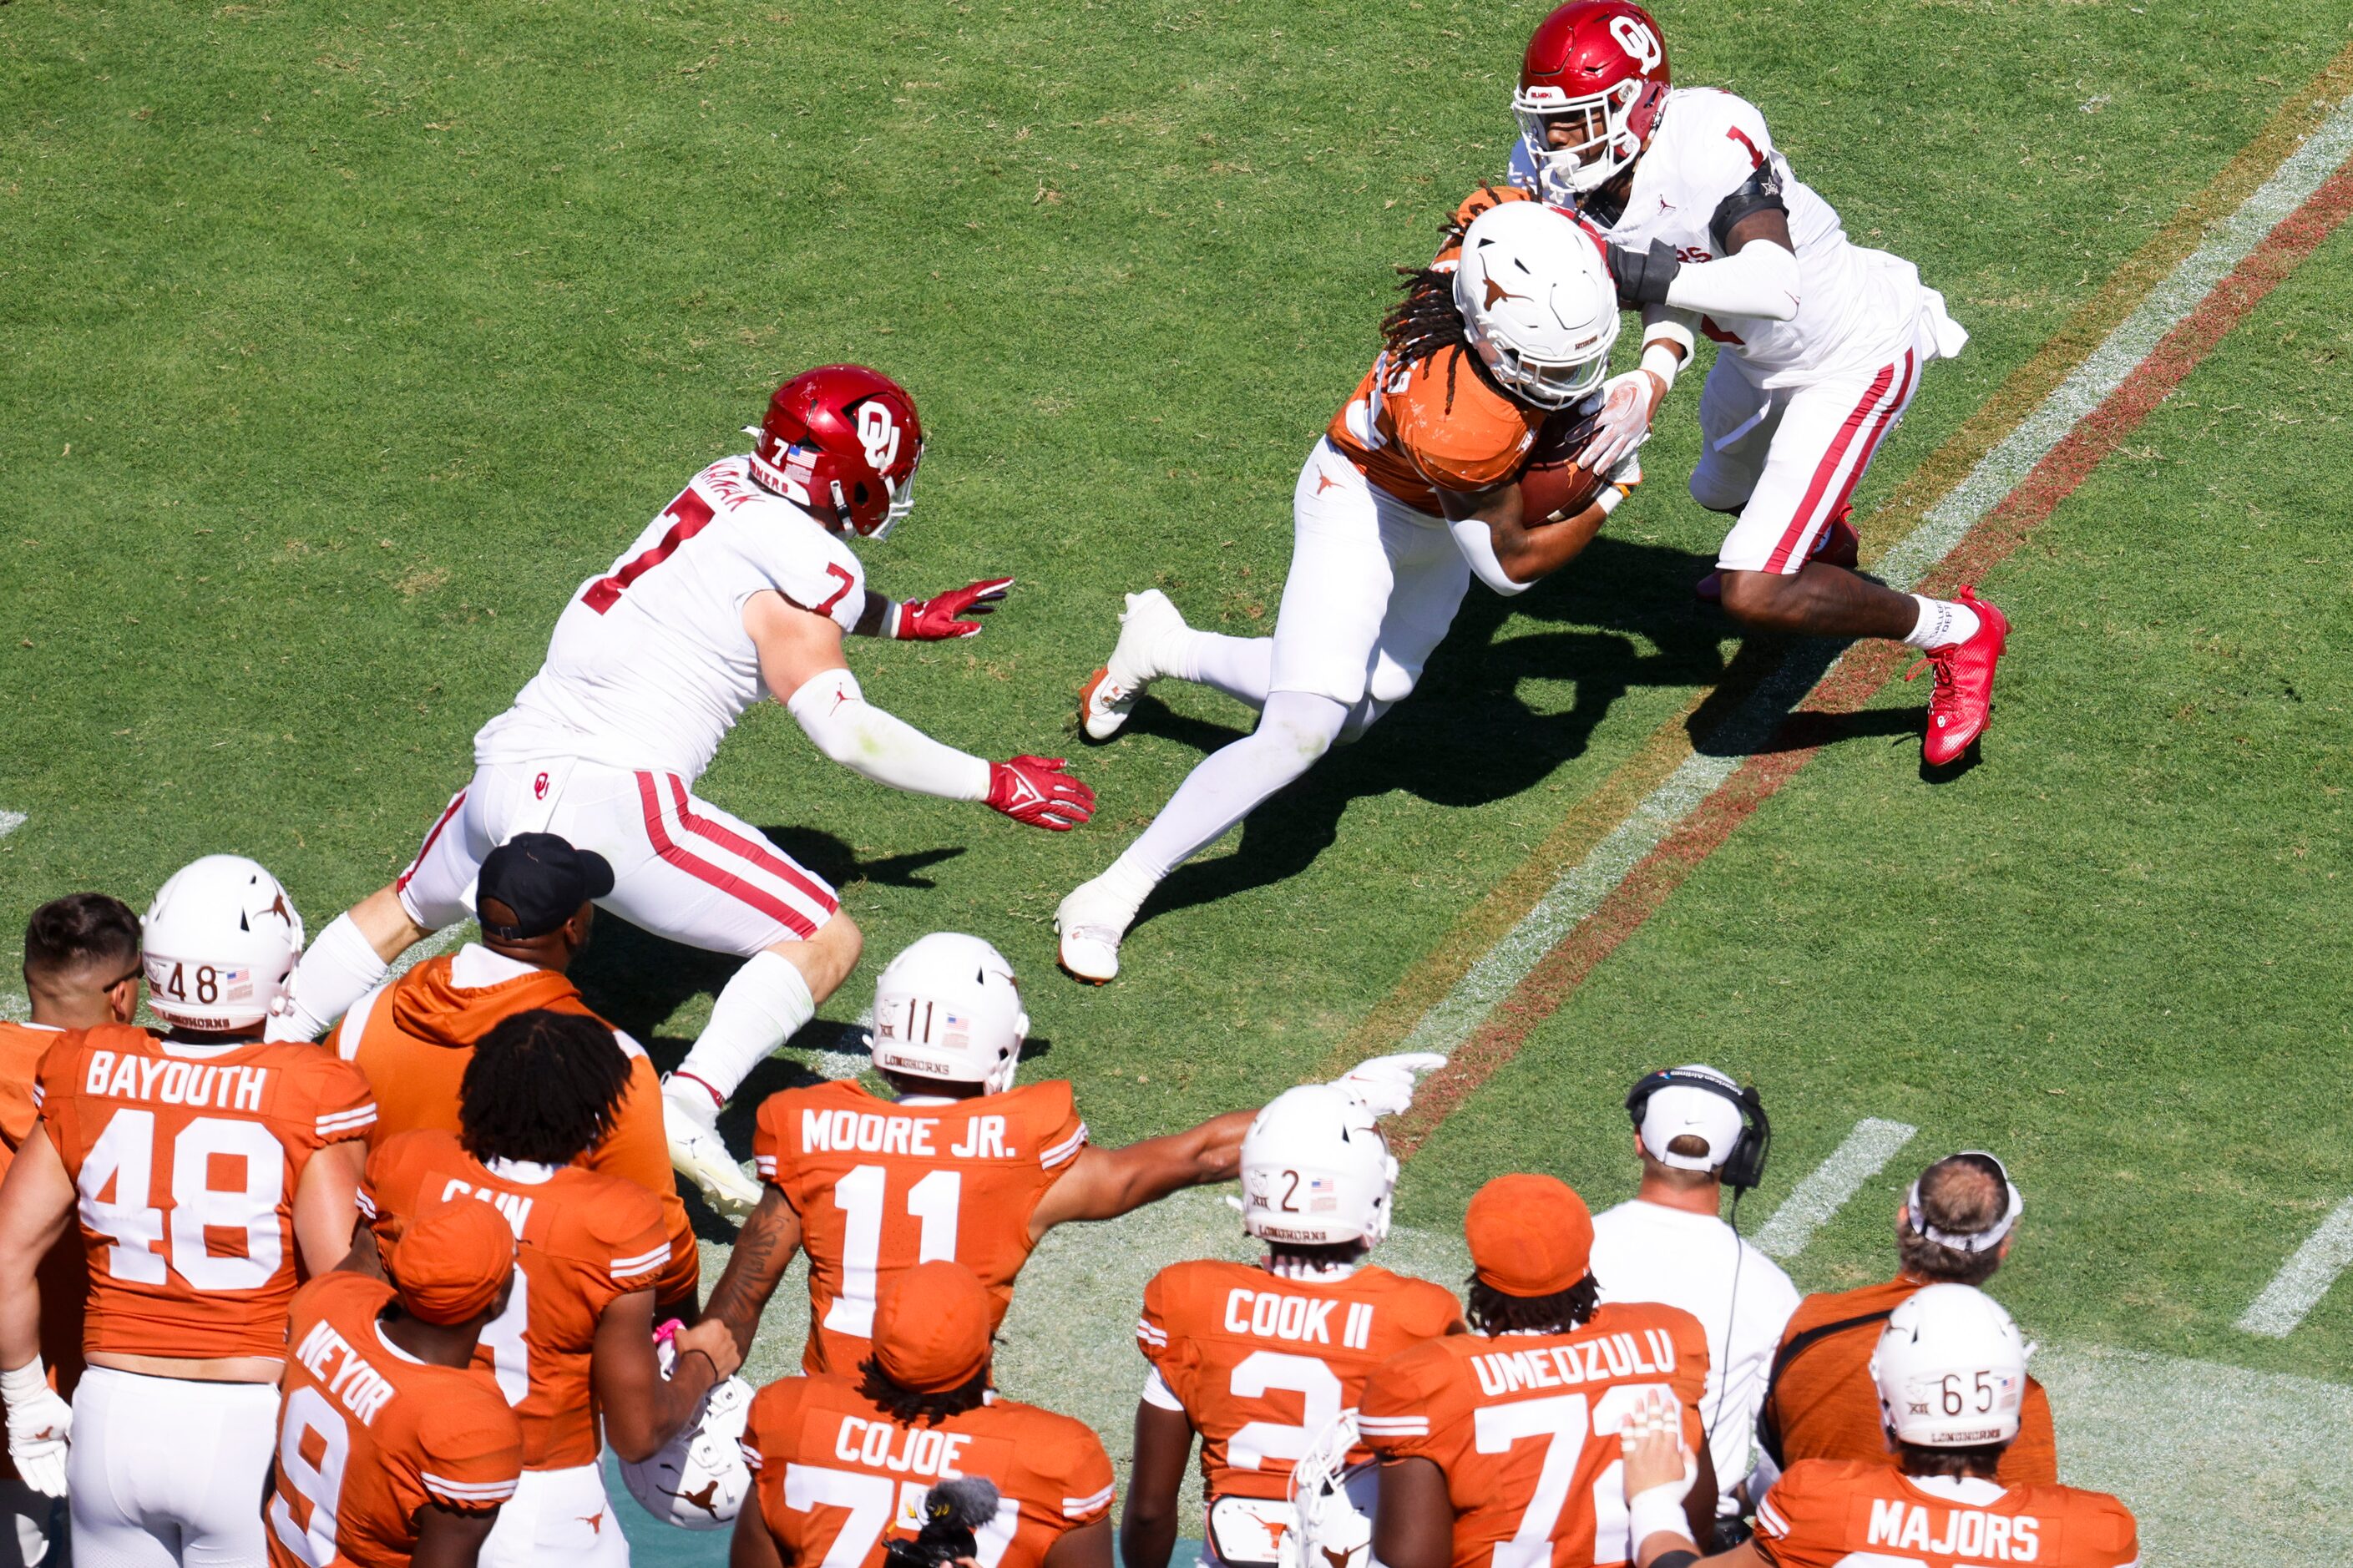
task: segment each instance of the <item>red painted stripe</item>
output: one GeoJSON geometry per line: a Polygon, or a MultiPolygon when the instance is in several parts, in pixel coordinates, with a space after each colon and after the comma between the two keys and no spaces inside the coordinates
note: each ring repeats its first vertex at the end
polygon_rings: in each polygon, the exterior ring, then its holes
{"type": "Polygon", "coordinates": [[[838,900],[822,884],[808,877],[800,868],[776,853],[765,843],[738,835],[723,824],[695,815],[690,808],[691,801],[682,781],[676,775],[667,775],[670,795],[681,823],[688,832],[715,843],[789,883],[809,900],[822,905],[829,915],[838,909],[838,900]]]}
{"type": "Polygon", "coordinates": [[[416,857],[396,880],[396,891],[404,891],[443,831],[460,808],[466,797],[467,790],[462,788],[450,801],[427,834],[416,857]]]}
{"type": "Polygon", "coordinates": [[[1764,571],[1779,574],[1809,531],[1809,520],[1816,516],[1824,495],[1831,484],[1857,430],[1865,424],[1894,379],[1895,366],[1891,363],[1878,372],[1863,399],[1842,422],[1837,436],[1817,468],[1807,490],[1784,533],[1768,557],[1764,571]]]}
{"type": "MultiPolygon", "coordinates": [[[[1873,640],[1851,647],[1766,749],[1752,756],[1627,876],[1572,932],[1547,953],[1421,1092],[1389,1140],[1400,1153],[1409,1152],[1521,1049],[1534,1030],[1560,1007],[1599,964],[1659,910],[1703,860],[1841,732],[1842,720],[1862,708],[1913,652],[1898,644],[1873,640]]],[[[1922,592],[1946,595],[1999,563],[2040,525],[2257,304],[2353,214],[2353,164],[2327,181],[2242,262],[1969,532],[1920,586],[1922,592]]]]}
{"type": "Polygon", "coordinates": [[[648,837],[660,858],[687,874],[725,892],[786,925],[805,941],[814,935],[817,927],[799,911],[755,884],[715,866],[677,845],[670,837],[662,818],[653,774],[641,772],[636,774],[648,837]]]}

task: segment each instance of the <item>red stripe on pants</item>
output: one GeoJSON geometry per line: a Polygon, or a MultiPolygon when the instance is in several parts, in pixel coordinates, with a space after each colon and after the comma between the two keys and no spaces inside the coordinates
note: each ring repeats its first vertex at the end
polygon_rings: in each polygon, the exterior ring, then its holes
{"type": "Polygon", "coordinates": [[[660,858],[689,875],[717,889],[778,921],[804,940],[813,937],[817,927],[804,915],[764,889],[693,855],[672,841],[661,818],[660,805],[650,773],[636,773],[648,837],[660,858]]]}
{"type": "Polygon", "coordinates": [[[404,890],[433,847],[438,837],[459,809],[468,791],[462,788],[452,799],[429,831],[414,859],[396,879],[395,886],[396,891],[404,890]]]}
{"type": "Polygon", "coordinates": [[[691,799],[681,779],[670,774],[667,782],[681,826],[690,833],[710,840],[784,879],[814,902],[822,905],[829,915],[839,908],[837,900],[788,860],[782,858],[758,841],[744,837],[719,823],[695,816],[690,809],[691,799]]]}
{"type": "Polygon", "coordinates": [[[1894,381],[1895,367],[1890,363],[1876,374],[1864,398],[1842,423],[1837,437],[1817,468],[1807,490],[1791,521],[1766,563],[1764,571],[1778,574],[1783,571],[1791,555],[1809,531],[1809,521],[1815,516],[1826,491],[1830,489],[1854,436],[1894,381]]]}

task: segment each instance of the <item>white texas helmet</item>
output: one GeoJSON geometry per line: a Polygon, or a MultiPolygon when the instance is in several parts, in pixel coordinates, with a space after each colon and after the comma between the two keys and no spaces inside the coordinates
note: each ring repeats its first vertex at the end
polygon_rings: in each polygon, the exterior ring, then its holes
{"type": "Polygon", "coordinates": [[[1369,1458],[1352,1464],[1349,1458],[1361,1445],[1356,1411],[1346,1409],[1321,1430],[1293,1467],[1288,1494],[1295,1514],[1295,1528],[1283,1535],[1279,1549],[1279,1568],[1368,1568],[1377,1464],[1369,1458]]]}
{"type": "Polygon", "coordinates": [[[1927,1447],[1966,1447],[2006,1442],[2019,1433],[2030,1348],[2008,1311],[1984,1292],[1964,1284],[1934,1284],[1921,1289],[1894,1309],[1870,1363],[1884,1425],[1903,1442],[1927,1447]]]}
{"type": "Polygon", "coordinates": [[[141,924],[149,1008],[172,1024],[196,1030],[217,1031],[244,1027],[263,1020],[284,991],[304,944],[303,923],[282,887],[270,872],[249,858],[227,854],[203,857],[179,870],[158,891],[141,924]]]}
{"type": "Polygon", "coordinates": [[[1609,352],[1619,333],[1620,319],[1616,289],[1597,241],[1575,218],[1540,202],[1513,201],[1499,204],[1478,216],[1465,231],[1453,283],[1454,298],[1472,347],[1495,379],[1515,396],[1543,408],[1564,408],[1595,391],[1608,373],[1609,352]]]}
{"type": "Polygon", "coordinates": [[[1315,1247],[1357,1241],[1377,1246],[1388,1234],[1398,1165],[1372,1113],[1355,1095],[1334,1084],[1313,1084],[1287,1089],[1260,1111],[1243,1138],[1240,1154],[1243,1227],[1250,1235],[1274,1243],[1315,1247]]]}
{"type": "Polygon", "coordinates": [[[1011,1087],[1029,1025],[1011,965],[993,945],[976,936],[941,931],[920,938],[894,957],[877,980],[871,1039],[874,1067],[911,1077],[983,1085],[985,1092],[1002,1092],[1011,1087]]]}
{"type": "MultiPolygon", "coordinates": [[[[641,1462],[622,1461],[619,1467],[628,1490],[647,1511],[667,1523],[695,1531],[730,1527],[752,1489],[753,1476],[741,1446],[754,1391],[742,1377],[730,1375],[711,1388],[694,1416],[651,1457],[641,1462]]],[[[666,1379],[676,1357],[666,1338],[658,1343],[658,1358],[666,1379]]]]}

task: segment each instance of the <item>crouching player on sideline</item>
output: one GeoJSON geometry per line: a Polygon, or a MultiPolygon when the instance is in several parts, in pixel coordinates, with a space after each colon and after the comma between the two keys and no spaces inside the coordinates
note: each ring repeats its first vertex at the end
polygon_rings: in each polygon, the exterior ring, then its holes
{"type": "Polygon", "coordinates": [[[1894,1309],[1879,1338],[1870,1366],[1894,1462],[1810,1459],[1794,1461],[1757,1506],[1756,1536],[1729,1552],[1701,1559],[1687,1531],[1682,1498],[1687,1484],[1689,1449],[1670,1413],[1652,1405],[1638,1410],[1622,1427],[1623,1482],[1642,1568],[1832,1568],[1863,1563],[1947,1568],[2028,1562],[2044,1568],[2133,1568],[2138,1562],[2136,1521],[2112,1496],[2054,1484],[2006,1487],[1996,1479],[2002,1454],[2020,1430],[2028,1355],[2019,1330],[2001,1306],[1972,1287],[1943,1283],[1920,1289],[1894,1309]]]}
{"type": "Polygon", "coordinates": [[[606,1440],[625,1461],[645,1460],[691,1419],[703,1395],[740,1363],[732,1337],[714,1323],[699,1323],[678,1333],[671,1376],[661,1375],[654,1342],[654,1287],[667,1264],[670,1246],[659,1204],[637,1184],[572,1163],[607,1134],[628,1080],[628,1068],[604,1025],[584,1015],[535,1011],[504,1019],[478,1043],[461,1082],[460,1134],[417,1130],[387,1142],[370,1157],[359,1205],[371,1222],[353,1249],[353,1266],[375,1273],[387,1252],[396,1275],[403,1228],[448,1196],[471,1195],[502,1215],[518,1240],[518,1282],[505,1311],[487,1327],[475,1362],[491,1373],[522,1425],[524,1477],[480,1552],[485,1568],[624,1568],[628,1547],[609,1510],[598,1458],[606,1440]]]}
{"type": "Polygon", "coordinates": [[[386,1260],[397,1284],[389,1286],[350,1269],[337,1269],[305,1285],[293,1302],[276,1454],[266,1512],[271,1568],[472,1568],[502,1504],[516,1490],[522,1458],[522,1431],[492,1380],[471,1367],[480,1331],[507,1307],[514,1285],[515,1238],[497,1212],[484,1204],[452,1200],[424,1210],[386,1260]]]}
{"type": "Polygon", "coordinates": [[[743,1447],[755,1478],[754,1499],[736,1515],[730,1568],[881,1568],[888,1549],[918,1531],[926,1492],[944,1477],[985,1478],[999,1493],[995,1518],[976,1529],[976,1560],[991,1568],[1112,1568],[1113,1468],[1098,1437],[1077,1419],[1001,1397],[990,1390],[993,1301],[977,1277],[961,1264],[942,1260],[917,1264],[883,1288],[875,1311],[871,1346],[855,1372],[784,1378],[761,1390],[750,1408],[743,1447]]]}
{"type": "MultiPolygon", "coordinates": [[[[1166,1568],[1178,1531],[1177,1496],[1197,1432],[1208,1517],[1203,1562],[1235,1568],[1277,1563],[1282,1535],[1300,1527],[1288,1496],[1294,1466],[1328,1426],[1359,1405],[1367,1375],[1393,1353],[1427,1338],[1464,1331],[1459,1303],[1445,1288],[1364,1263],[1388,1231],[1397,1166],[1371,1110],[1345,1088],[1325,1084],[1296,1087],[1277,1097],[1253,1121],[1241,1144],[1242,1228],[1269,1248],[1260,1263],[1194,1260],[1166,1268],[1147,1285],[1137,1338],[1151,1369],[1135,1415],[1134,1461],[1120,1546],[1124,1568],[1166,1568]]],[[[1348,1462],[1370,1458],[1359,1444],[1348,1462]]]]}
{"type": "Polygon", "coordinates": [[[1491,1180],[1472,1200],[1463,1224],[1474,1270],[1469,1288],[1470,1334],[1428,1340],[1396,1355],[1372,1374],[1360,1411],[1360,1431],[1381,1460],[1371,1557],[1388,1568],[1489,1568],[1490,1563],[1619,1565],[1634,1558],[1622,1494],[1613,1476],[1620,1425],[1648,1393],[1667,1398],[1686,1442],[1700,1455],[1684,1521],[1688,1531],[1713,1531],[1716,1489],[1698,1414],[1707,1370],[1706,1336],[1688,1311],[1657,1303],[1600,1303],[1589,1260],[1594,1228],[1583,1200],[1556,1177],[1522,1173],[1491,1180]]]}
{"type": "Polygon", "coordinates": [[[178,871],[157,894],[143,924],[149,1003],[170,1034],[110,1024],[61,1037],[45,1058],[37,1088],[42,1121],[19,1151],[0,1190],[0,1389],[8,1405],[9,1452],[28,1485],[69,1499],[74,1557],[87,1568],[158,1568],[185,1561],[216,1568],[258,1568],[267,1556],[260,1510],[298,1273],[331,1269],[350,1248],[353,1198],[374,1109],[364,1080],[351,1066],[305,1045],[266,1043],[259,1037],[301,948],[301,922],[271,874],[244,857],[209,856],[178,871]],[[37,1266],[76,1214],[90,1282],[84,1341],[87,1368],[69,1408],[43,1377],[37,1266]]]}

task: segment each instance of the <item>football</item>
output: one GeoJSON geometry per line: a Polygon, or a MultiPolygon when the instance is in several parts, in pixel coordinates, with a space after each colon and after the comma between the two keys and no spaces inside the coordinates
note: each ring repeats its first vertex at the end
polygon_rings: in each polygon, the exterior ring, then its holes
{"type": "Polygon", "coordinates": [[[1571,519],[1590,506],[1606,484],[1602,476],[1581,469],[1573,459],[1591,437],[1602,405],[1598,394],[1547,416],[1537,431],[1526,465],[1519,475],[1524,521],[1529,526],[1571,519]]]}

